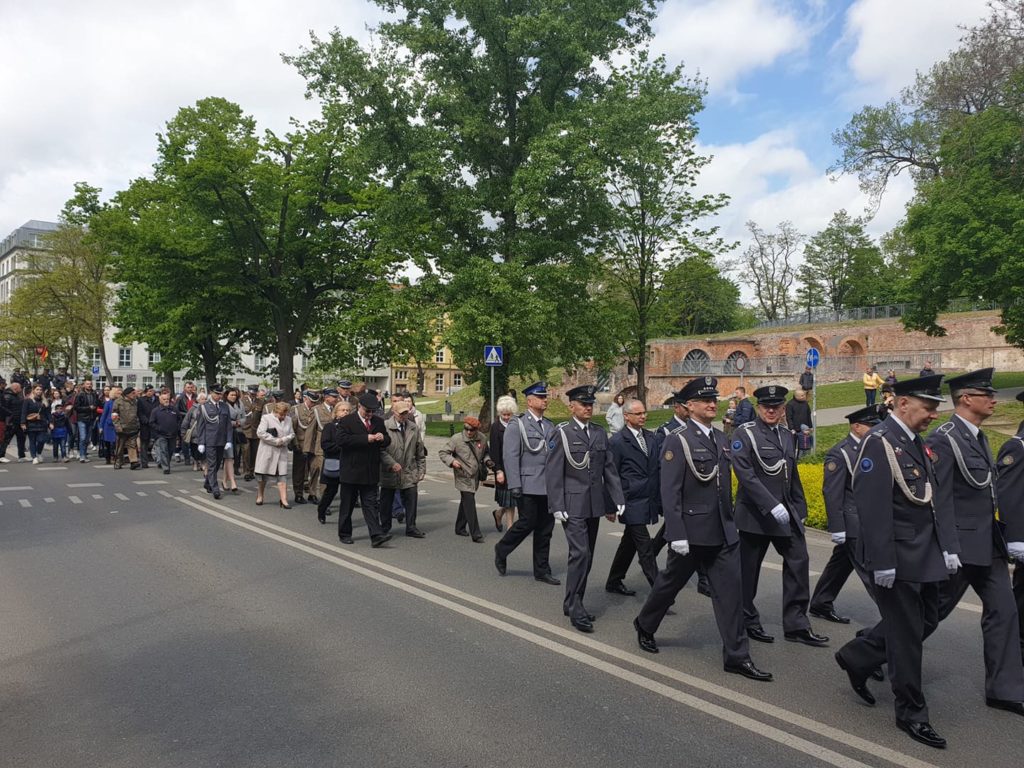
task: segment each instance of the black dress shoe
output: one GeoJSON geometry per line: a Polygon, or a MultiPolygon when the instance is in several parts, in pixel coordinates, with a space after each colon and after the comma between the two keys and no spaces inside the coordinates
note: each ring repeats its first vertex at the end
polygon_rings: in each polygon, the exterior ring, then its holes
{"type": "Polygon", "coordinates": [[[297,504],[306,504],[307,502],[305,498],[302,495],[298,494],[295,496],[294,503],[297,504]]]}
{"type": "Polygon", "coordinates": [[[472,540],[475,543],[481,543],[485,540],[483,536],[479,536],[477,537],[473,537],[472,540]]]}
{"type": "Polygon", "coordinates": [[[391,540],[392,536],[388,532],[371,538],[371,546],[374,548],[378,548],[387,542],[391,540]]]}
{"type": "Polygon", "coordinates": [[[465,537],[469,535],[468,531],[456,531],[456,535],[465,537]]]}
{"type": "MultiPolygon", "coordinates": [[[[588,612],[585,612],[586,619],[592,623],[596,620],[596,616],[588,612]]],[[[567,610],[563,609],[563,615],[570,616],[567,610]]]]}
{"type": "Polygon", "coordinates": [[[550,574],[545,574],[541,575],[535,576],[535,580],[546,584],[553,585],[559,585],[562,583],[558,578],[554,577],[550,574]]]}
{"type": "Polygon", "coordinates": [[[738,674],[742,676],[755,681],[766,682],[773,680],[773,675],[769,672],[762,671],[755,666],[750,659],[738,664],[724,664],[724,670],[729,673],[738,674]]]}
{"type": "Polygon", "coordinates": [[[164,475],[168,475],[170,474],[170,470],[168,469],[164,469],[163,472],[164,475]]]}
{"type": "Polygon", "coordinates": [[[571,625],[579,631],[585,633],[594,633],[594,628],[593,623],[589,620],[585,618],[578,619],[574,618],[570,618],[571,625]]]}
{"type": "Polygon", "coordinates": [[[835,655],[835,659],[840,668],[847,673],[851,687],[857,695],[869,705],[874,706],[876,702],[876,699],[867,687],[866,680],[859,677],[850,669],[838,652],[835,655]]]}
{"type": "Polygon", "coordinates": [[[324,514],[318,511],[317,518],[319,523],[323,525],[324,524],[326,524],[326,518],[324,514]]]}
{"type": "Polygon", "coordinates": [[[223,497],[220,491],[218,491],[213,493],[213,497],[215,500],[219,500],[223,497]]]}
{"type": "Polygon", "coordinates": [[[879,682],[883,682],[885,679],[885,675],[880,667],[873,670],[870,676],[872,679],[879,682]]]}
{"type": "Polygon", "coordinates": [[[307,498],[308,502],[313,503],[318,503],[319,499],[315,494],[309,494],[307,498]]]}
{"type": "Polygon", "coordinates": [[[767,634],[761,626],[746,627],[746,633],[749,638],[758,642],[767,643],[774,643],[774,636],[767,634]]]}
{"type": "Polygon", "coordinates": [[[816,647],[826,647],[829,641],[829,637],[815,634],[811,629],[803,629],[793,632],[787,632],[784,634],[786,641],[797,642],[816,647]]]}
{"type": "Polygon", "coordinates": [[[938,735],[928,722],[914,722],[898,720],[895,722],[899,728],[907,733],[916,741],[935,748],[944,749],[947,743],[945,739],[938,735]]]}
{"type": "Polygon", "coordinates": [[[420,539],[425,538],[425,533],[420,530],[416,528],[406,531],[406,536],[420,539]]]}
{"type": "Polygon", "coordinates": [[[609,585],[606,585],[606,592],[629,596],[636,596],[636,591],[625,586],[622,582],[609,585]]]}
{"type": "Polygon", "coordinates": [[[653,654],[659,653],[659,651],[654,635],[643,629],[639,624],[638,618],[634,618],[633,625],[637,632],[638,644],[641,650],[653,654]]]}
{"type": "Polygon", "coordinates": [[[988,707],[1004,710],[1015,714],[1024,716],[1024,703],[1016,701],[1009,701],[986,697],[986,703],[988,707]]]}
{"type": "Polygon", "coordinates": [[[350,545],[354,543],[351,536],[339,536],[340,542],[344,544],[350,545]]]}
{"type": "Polygon", "coordinates": [[[704,578],[699,578],[697,588],[698,593],[704,596],[708,597],[712,597],[712,594],[709,582],[705,576],[704,578]]]}
{"type": "Polygon", "coordinates": [[[850,624],[850,618],[837,614],[833,608],[815,608],[813,607],[809,609],[809,615],[835,623],[842,624],[850,624]]]}
{"type": "Polygon", "coordinates": [[[506,576],[507,570],[507,564],[506,559],[496,552],[495,553],[495,558],[494,562],[496,569],[501,576],[506,576]]]}

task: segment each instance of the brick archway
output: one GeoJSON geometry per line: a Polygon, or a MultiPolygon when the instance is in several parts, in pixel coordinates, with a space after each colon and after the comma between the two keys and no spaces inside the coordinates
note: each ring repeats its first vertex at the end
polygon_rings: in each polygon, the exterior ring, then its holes
{"type": "Polygon", "coordinates": [[[814,348],[820,353],[824,354],[824,346],[820,339],[814,336],[808,335],[803,337],[802,342],[809,348],[814,348]]]}
{"type": "Polygon", "coordinates": [[[860,341],[852,338],[848,338],[843,340],[838,346],[837,353],[842,356],[846,356],[863,357],[866,353],[864,346],[860,341]]]}

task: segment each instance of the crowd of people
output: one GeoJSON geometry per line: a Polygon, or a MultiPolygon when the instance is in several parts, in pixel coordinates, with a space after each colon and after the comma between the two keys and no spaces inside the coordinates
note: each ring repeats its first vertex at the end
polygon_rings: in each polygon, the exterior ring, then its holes
{"type": "MultiPolygon", "coordinates": [[[[847,415],[851,432],[826,454],[822,489],[834,551],[812,594],[804,522],[808,511],[797,463],[813,377],[807,370],[791,400],[781,384],[758,387],[751,403],[741,386],[732,394],[723,431],[715,426],[720,395],[715,377],[695,377],[671,397],[673,416],[655,430],[646,429],[647,407],[639,399],[615,398],[606,429],[593,422],[596,388],[582,385],[566,392],[571,418],[557,426],[545,416],[550,396],[543,381],[525,388],[525,412],[511,395],[496,401],[497,419],[485,436],[479,419],[469,416],[437,456],[452,474],[460,499],[453,532],[483,542],[475,495],[484,481],[494,485],[495,569],[504,578],[514,551],[530,537],[532,574],[539,583],[562,586],[549,557],[555,522],[563,527],[568,548],[562,608],[572,627],[589,635],[598,621],[585,602],[601,517],[623,528],[604,587],[609,594],[636,595],[625,579],[634,559],[650,589],[633,625],[641,651],[659,653],[655,635],[680,591],[696,573],[699,592],[710,598],[721,639],[724,670],[760,682],[774,679],[753,662],[750,643],[774,643],[756,604],[763,559],[771,547],[783,558],[781,621],[785,640],[821,649],[831,640],[813,629],[809,616],[848,625],[833,601],[854,572],[878,608],[879,620],[840,648],[834,658],[860,700],[875,704],[868,681],[891,679],[898,727],[920,742],[940,749],[946,742],[931,726],[922,685],[922,643],[953,610],[970,586],[982,600],[986,705],[1024,717],[1024,649],[1021,623],[1024,575],[1018,565],[1011,584],[1009,564],[1024,558],[1024,428],[993,457],[981,426],[994,410],[993,368],[946,379],[955,414],[921,441],[937,413],[943,376],[927,370],[915,379],[886,382],[889,404],[871,403],[847,415]],[[666,564],[659,569],[656,557],[667,546],[666,564]]],[[[352,516],[360,508],[372,548],[390,541],[395,521],[411,539],[426,537],[417,524],[418,488],[426,473],[425,419],[407,392],[384,396],[346,379],[324,389],[302,387],[289,398],[279,390],[214,386],[202,393],[189,381],[181,393],[113,387],[98,392],[65,376],[60,380],[9,383],[0,402],[5,425],[0,462],[12,440],[37,463],[48,438],[55,460],[87,462],[91,445],[115,468],[143,469],[153,464],[167,474],[176,462],[204,473],[204,488],[216,498],[237,490],[237,480],[257,481],[256,505],[263,505],[268,483],[276,486],[279,506],[314,503],[320,524],[337,511],[339,541],[354,544],[352,516]]]]}

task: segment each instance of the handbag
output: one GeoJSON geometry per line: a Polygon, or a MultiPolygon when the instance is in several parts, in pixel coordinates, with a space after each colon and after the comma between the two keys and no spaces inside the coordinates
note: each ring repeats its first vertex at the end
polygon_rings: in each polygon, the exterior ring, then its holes
{"type": "Polygon", "coordinates": [[[336,477],[340,476],[340,458],[324,458],[322,470],[322,475],[328,477],[336,477]]]}

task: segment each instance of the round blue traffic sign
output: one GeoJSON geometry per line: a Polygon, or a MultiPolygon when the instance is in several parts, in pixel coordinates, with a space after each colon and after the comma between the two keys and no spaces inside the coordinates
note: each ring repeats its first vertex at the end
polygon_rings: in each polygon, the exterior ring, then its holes
{"type": "Polygon", "coordinates": [[[808,349],[805,358],[807,366],[814,368],[818,366],[820,359],[820,354],[818,350],[812,347],[813,348],[808,349]]]}

